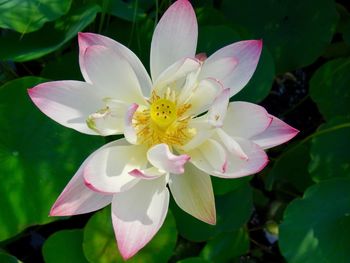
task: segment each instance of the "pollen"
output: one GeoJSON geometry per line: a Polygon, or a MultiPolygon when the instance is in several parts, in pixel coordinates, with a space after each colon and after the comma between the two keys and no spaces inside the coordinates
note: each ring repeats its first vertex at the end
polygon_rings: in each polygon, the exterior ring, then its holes
{"type": "Polygon", "coordinates": [[[189,121],[191,120],[191,116],[186,116],[186,111],[192,106],[189,104],[177,105],[175,95],[170,93],[167,91],[162,98],[153,93],[149,102],[150,106],[141,110],[136,111],[133,118],[133,125],[136,131],[138,137],[138,141],[143,144],[146,144],[151,147],[152,146],[161,143],[165,143],[171,146],[182,146],[192,139],[195,134],[194,129],[189,128],[189,121]]]}

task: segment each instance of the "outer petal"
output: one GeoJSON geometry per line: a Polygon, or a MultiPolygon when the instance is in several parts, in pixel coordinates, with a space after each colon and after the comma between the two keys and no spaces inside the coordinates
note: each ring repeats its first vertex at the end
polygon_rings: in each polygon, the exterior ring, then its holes
{"type": "Polygon", "coordinates": [[[97,133],[89,128],[86,123],[88,116],[102,107],[102,99],[91,85],[87,83],[78,81],[54,81],[40,84],[28,90],[29,95],[37,107],[45,114],[55,121],[62,125],[76,130],[83,133],[96,135],[97,133]]]}
{"type": "Polygon", "coordinates": [[[258,105],[252,103],[242,102],[231,102],[228,107],[227,112],[226,118],[224,122],[223,129],[226,133],[233,137],[240,137],[248,139],[256,135],[261,133],[266,130],[269,126],[272,120],[266,110],[262,107],[258,105]]]}
{"type": "Polygon", "coordinates": [[[225,87],[230,88],[230,95],[232,96],[237,93],[247,84],[254,72],[258,63],[262,48],[262,40],[250,40],[248,41],[241,41],[227,46],[219,50],[212,55],[204,62],[202,71],[199,78],[203,78],[212,77],[217,78],[225,87]],[[228,62],[227,58],[232,58],[233,63],[238,63],[233,69],[232,73],[224,76],[221,74],[222,70],[225,72],[222,67],[224,61],[228,62]]]}
{"type": "Polygon", "coordinates": [[[251,140],[255,142],[257,144],[264,149],[266,149],[279,145],[288,141],[298,134],[299,132],[298,130],[290,126],[284,122],[277,118],[271,115],[269,115],[272,119],[272,121],[268,128],[261,133],[251,138],[251,140]]]}
{"type": "Polygon", "coordinates": [[[95,45],[97,46],[90,46],[85,50],[84,59],[85,70],[91,81],[98,90],[101,95],[108,98],[116,99],[130,103],[136,102],[140,104],[145,104],[144,100],[137,77],[127,60],[117,53],[112,50],[105,47],[95,45]]]}
{"type": "Polygon", "coordinates": [[[169,192],[166,187],[165,175],[155,180],[142,180],[128,191],[116,194],[113,199],[112,206],[112,219],[119,250],[124,259],[128,259],[134,255],[150,241],[162,225],[167,213],[169,201],[169,192]]]}
{"type": "Polygon", "coordinates": [[[125,127],[124,134],[125,138],[128,142],[132,144],[136,144],[137,142],[137,135],[135,130],[133,126],[132,125],[132,119],[134,114],[138,108],[138,104],[134,103],[130,105],[126,113],[125,118],[125,127]]]}
{"type": "Polygon", "coordinates": [[[149,149],[147,153],[147,158],[151,164],[161,170],[172,173],[176,174],[180,174],[184,172],[184,166],[187,161],[189,161],[190,157],[186,154],[177,156],[172,153],[169,148],[168,145],[164,144],[158,144],[149,149]]]}
{"type": "Polygon", "coordinates": [[[113,195],[108,195],[95,192],[88,188],[84,183],[83,174],[83,170],[86,164],[92,157],[96,152],[88,157],[80,167],[74,176],[70,181],[58,198],[52,207],[50,212],[50,216],[68,216],[72,215],[88,213],[99,209],[111,203],[113,195]]]}
{"type": "Polygon", "coordinates": [[[210,124],[216,127],[222,127],[225,119],[226,114],[229,101],[229,96],[230,90],[228,89],[224,89],[215,99],[211,107],[208,112],[208,119],[210,124]]]}
{"type": "Polygon", "coordinates": [[[136,55],[130,50],[126,47],[110,38],[101,35],[90,33],[79,33],[78,37],[79,43],[79,61],[81,70],[85,80],[91,83],[85,68],[84,56],[86,49],[90,46],[96,45],[100,45],[108,48],[113,50],[118,54],[122,56],[131,66],[137,77],[144,95],[149,96],[151,92],[152,84],[149,76],[146,70],[136,55]]]}
{"type": "Polygon", "coordinates": [[[198,32],[196,17],[193,9],[189,1],[185,0],[179,0],[169,7],[169,8],[164,14],[156,27],[152,38],[150,63],[151,69],[151,75],[154,82],[162,72],[171,65],[180,59],[186,57],[195,57],[195,53],[196,49],[198,32]]]}
{"type": "Polygon", "coordinates": [[[85,184],[92,190],[103,193],[115,193],[125,191],[136,184],[139,179],[129,175],[129,172],[134,169],[144,168],[147,162],[146,157],[146,148],[143,146],[128,145],[124,140],[118,140],[110,143],[96,152],[86,164],[83,170],[85,184]]]}
{"type": "Polygon", "coordinates": [[[190,164],[186,166],[185,174],[181,175],[171,175],[169,184],[171,192],[178,206],[185,211],[196,218],[214,226],[216,222],[216,214],[214,197],[211,180],[209,175],[197,169],[192,165],[190,164]]]}

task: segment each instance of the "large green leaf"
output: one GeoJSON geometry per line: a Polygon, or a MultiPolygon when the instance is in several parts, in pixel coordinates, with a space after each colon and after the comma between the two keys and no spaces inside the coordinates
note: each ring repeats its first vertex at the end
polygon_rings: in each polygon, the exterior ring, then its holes
{"type": "Polygon", "coordinates": [[[31,225],[48,223],[54,219],[47,216],[51,206],[75,171],[86,157],[102,143],[102,138],[80,134],[75,131],[61,126],[51,120],[38,110],[30,100],[27,94],[27,89],[45,80],[33,77],[25,77],[7,83],[0,88],[0,166],[0,175],[1,179],[0,190],[1,195],[0,204],[2,211],[6,211],[0,217],[0,240],[6,239],[16,234],[31,225]]]}
{"type": "Polygon", "coordinates": [[[95,19],[96,14],[99,10],[99,7],[95,5],[83,5],[82,7],[72,10],[64,16],[54,22],[47,23],[39,30],[35,32],[23,35],[15,32],[6,32],[0,42],[0,60],[26,61],[38,58],[43,56],[58,49],[74,37],[95,19]]]}
{"type": "Polygon", "coordinates": [[[275,60],[277,72],[282,73],[286,71],[294,69],[311,64],[321,55],[326,47],[330,42],[334,34],[338,19],[335,5],[333,0],[286,0],[282,1],[278,0],[267,0],[263,1],[249,0],[224,0],[222,4],[221,9],[231,21],[248,29],[254,34],[255,38],[262,38],[269,48],[275,60]]]}
{"type": "Polygon", "coordinates": [[[0,253],[0,262],[3,263],[20,263],[20,261],[18,259],[11,255],[1,252],[0,253]]]}
{"type": "Polygon", "coordinates": [[[313,138],[310,152],[311,156],[311,160],[309,166],[309,172],[311,173],[313,180],[318,181],[336,177],[350,177],[350,161],[349,157],[350,141],[350,119],[342,118],[336,118],[321,126],[313,138]]]}
{"type": "Polygon", "coordinates": [[[310,82],[310,93],[311,97],[316,103],[321,113],[327,120],[337,116],[350,116],[349,106],[350,104],[350,91],[349,87],[350,79],[350,59],[343,58],[328,62],[318,69],[313,76],[310,82]]]}
{"type": "MultiPolygon", "coordinates": [[[[90,262],[108,263],[113,262],[122,262],[123,260],[118,251],[116,240],[112,226],[112,221],[110,207],[108,207],[96,213],[89,221],[85,227],[84,234],[84,240],[83,247],[85,255],[90,262]]],[[[159,231],[150,242],[133,257],[127,261],[130,262],[140,262],[138,263],[147,262],[165,262],[169,259],[176,244],[177,236],[175,221],[170,211],[169,212],[163,225],[159,231]]]]}
{"type": "Polygon", "coordinates": [[[5,28],[11,29],[21,33],[27,33],[35,31],[42,27],[46,22],[55,20],[56,19],[67,13],[71,5],[72,0],[49,0],[44,1],[40,0],[0,0],[0,27],[5,28]]]}
{"type": "Polygon", "coordinates": [[[174,214],[179,234],[189,240],[198,242],[207,240],[223,232],[238,230],[242,225],[246,223],[250,216],[252,211],[252,190],[247,182],[226,195],[215,196],[217,219],[217,224],[214,226],[210,225],[196,219],[179,208],[174,204],[172,204],[172,210],[174,214]]]}
{"type": "Polygon", "coordinates": [[[331,263],[335,262],[340,263],[345,263],[349,262],[350,254],[349,246],[350,242],[350,197],[349,193],[350,185],[350,178],[339,178],[322,182],[309,188],[302,199],[295,200],[286,209],[283,222],[280,227],[280,236],[279,243],[282,254],[290,263],[331,263]]]}
{"type": "Polygon", "coordinates": [[[248,252],[249,246],[249,237],[247,232],[245,228],[241,228],[235,231],[224,233],[217,236],[206,244],[204,248],[201,252],[201,256],[205,259],[211,262],[231,262],[230,260],[240,256],[248,252]]]}
{"type": "Polygon", "coordinates": [[[43,255],[46,263],[63,263],[61,262],[70,263],[85,263],[89,262],[85,258],[83,252],[82,246],[83,238],[83,230],[63,230],[55,233],[48,238],[44,244],[43,249],[43,255]]]}

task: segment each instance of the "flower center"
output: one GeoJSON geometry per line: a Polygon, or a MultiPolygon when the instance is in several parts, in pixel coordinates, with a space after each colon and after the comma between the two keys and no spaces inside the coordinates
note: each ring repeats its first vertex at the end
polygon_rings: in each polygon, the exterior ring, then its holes
{"type": "Polygon", "coordinates": [[[167,99],[159,99],[153,103],[150,108],[150,113],[152,121],[154,121],[159,127],[164,128],[168,127],[171,124],[175,121],[177,117],[176,110],[176,105],[171,101],[167,99]]]}

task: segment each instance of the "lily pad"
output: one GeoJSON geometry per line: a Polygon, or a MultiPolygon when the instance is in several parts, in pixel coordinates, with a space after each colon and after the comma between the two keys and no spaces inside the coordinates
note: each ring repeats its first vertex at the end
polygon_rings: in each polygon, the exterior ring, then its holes
{"type": "Polygon", "coordinates": [[[2,37],[0,43],[0,60],[26,61],[38,58],[57,50],[74,37],[95,19],[96,14],[101,9],[96,5],[83,5],[82,7],[72,10],[64,16],[54,22],[47,23],[39,30],[35,32],[23,35],[15,32],[7,32],[2,37]]]}
{"type": "Polygon", "coordinates": [[[331,41],[337,25],[338,17],[334,1],[330,0],[283,0],[285,1],[275,0],[258,1],[252,0],[239,0],[235,1],[227,0],[223,0],[221,7],[222,12],[235,24],[244,26],[254,34],[255,38],[262,38],[271,52],[276,64],[277,73],[281,73],[311,64],[322,54],[327,46],[331,41]]]}
{"type": "Polygon", "coordinates": [[[15,257],[11,255],[1,252],[0,253],[0,262],[5,263],[20,263],[20,261],[15,257]]]}
{"type": "Polygon", "coordinates": [[[350,88],[349,90],[350,77],[349,73],[350,69],[350,59],[343,58],[341,59],[337,59],[326,63],[317,70],[310,81],[310,96],[316,103],[323,116],[328,120],[337,116],[345,116],[350,117],[349,104],[350,106],[350,88]]]}
{"type": "MultiPolygon", "coordinates": [[[[84,230],[84,238],[83,247],[86,258],[91,262],[107,263],[112,262],[124,262],[118,251],[116,240],[112,226],[112,221],[110,207],[107,207],[101,211],[97,212],[88,222],[84,230]]],[[[174,219],[170,211],[169,212],[162,227],[150,242],[133,257],[127,261],[130,262],[140,262],[138,263],[147,262],[166,262],[171,256],[177,240],[177,233],[174,219]]]]}
{"type": "Polygon", "coordinates": [[[46,22],[55,20],[68,12],[71,5],[72,0],[52,0],[48,1],[32,0],[12,0],[10,1],[2,1],[0,5],[0,27],[14,30],[20,33],[29,33],[37,30],[41,28],[46,22]]]}
{"type": "Polygon", "coordinates": [[[326,263],[330,262],[345,263],[349,261],[350,256],[350,252],[348,244],[350,243],[350,197],[349,193],[350,185],[350,178],[339,178],[337,179],[327,180],[309,188],[306,192],[303,198],[293,201],[287,208],[284,215],[284,220],[280,227],[279,243],[282,254],[286,258],[288,262],[299,263],[318,263],[322,262],[326,263]]]}
{"type": "Polygon", "coordinates": [[[323,180],[336,177],[350,177],[350,166],[349,157],[350,141],[349,137],[350,131],[350,119],[342,118],[336,118],[321,126],[312,140],[310,155],[311,155],[311,160],[309,166],[309,172],[311,173],[313,180],[317,182],[323,180]]]}
{"type": "Polygon", "coordinates": [[[82,246],[83,238],[83,230],[65,230],[59,231],[55,233],[48,238],[44,244],[43,249],[43,255],[46,263],[60,263],[64,262],[69,263],[85,263],[89,262],[85,258],[83,252],[82,246]]]}
{"type": "Polygon", "coordinates": [[[0,158],[1,162],[0,169],[1,179],[0,190],[1,194],[0,203],[1,210],[7,211],[0,216],[0,242],[22,231],[32,225],[47,223],[55,219],[48,217],[50,208],[66,184],[83,161],[93,150],[98,148],[103,142],[102,137],[83,135],[55,123],[38,110],[31,101],[27,93],[27,89],[37,84],[45,81],[45,79],[33,77],[25,77],[10,82],[0,87],[0,158]]]}

